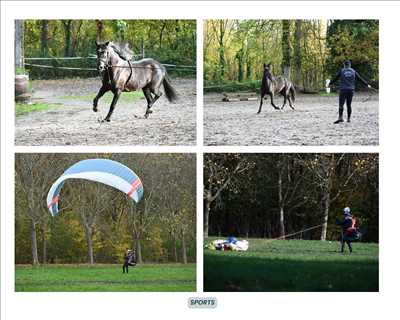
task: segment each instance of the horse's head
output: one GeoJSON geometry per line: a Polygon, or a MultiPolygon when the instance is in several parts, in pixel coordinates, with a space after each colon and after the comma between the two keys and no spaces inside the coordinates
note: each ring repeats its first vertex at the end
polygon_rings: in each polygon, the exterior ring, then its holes
{"type": "Polygon", "coordinates": [[[263,66],[263,71],[264,77],[271,79],[272,77],[272,67],[271,63],[266,64],[265,62],[263,66]]]}
{"type": "Polygon", "coordinates": [[[265,62],[264,64],[264,72],[267,72],[272,73],[272,67],[271,63],[266,64],[265,62]]]}
{"type": "Polygon", "coordinates": [[[105,71],[107,67],[112,63],[110,63],[111,55],[111,47],[109,46],[110,42],[101,43],[99,44],[96,40],[96,44],[97,64],[97,70],[101,72],[105,71]]]}

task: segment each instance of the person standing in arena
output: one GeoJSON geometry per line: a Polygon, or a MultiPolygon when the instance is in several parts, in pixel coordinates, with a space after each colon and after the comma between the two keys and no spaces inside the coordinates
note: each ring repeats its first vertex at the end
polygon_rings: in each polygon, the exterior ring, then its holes
{"type": "Polygon", "coordinates": [[[344,67],[339,71],[334,79],[328,83],[328,87],[333,84],[340,79],[339,105],[339,118],[333,124],[338,124],[344,122],[343,118],[344,104],[346,102],[347,112],[347,122],[351,121],[352,108],[351,104],[355,89],[356,80],[360,81],[369,88],[371,88],[367,81],[362,78],[351,66],[351,61],[347,60],[343,63],[344,67]]]}

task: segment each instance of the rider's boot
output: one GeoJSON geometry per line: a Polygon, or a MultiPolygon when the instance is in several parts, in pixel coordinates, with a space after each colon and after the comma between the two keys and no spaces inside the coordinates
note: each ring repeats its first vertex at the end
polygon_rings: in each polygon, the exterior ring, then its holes
{"type": "Polygon", "coordinates": [[[338,120],[337,120],[333,123],[336,124],[344,122],[343,117],[343,108],[339,108],[339,116],[338,120]]]}
{"type": "Polygon", "coordinates": [[[343,117],[339,117],[338,120],[337,120],[333,123],[336,124],[344,122],[343,117]]]}

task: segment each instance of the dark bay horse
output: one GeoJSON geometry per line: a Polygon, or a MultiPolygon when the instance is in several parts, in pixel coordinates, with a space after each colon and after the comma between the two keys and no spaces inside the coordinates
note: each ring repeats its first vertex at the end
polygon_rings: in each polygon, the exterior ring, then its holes
{"type": "Polygon", "coordinates": [[[290,101],[289,102],[290,107],[294,110],[293,104],[295,100],[295,89],[293,84],[290,80],[283,76],[273,77],[272,72],[271,64],[264,64],[264,69],[261,87],[260,93],[261,95],[261,99],[259,109],[257,113],[259,114],[261,112],[264,96],[269,95],[271,100],[271,104],[276,110],[283,109],[286,104],[286,101],[290,101]],[[274,93],[280,93],[284,98],[283,104],[281,108],[277,107],[274,103],[274,93]]]}
{"type": "Polygon", "coordinates": [[[98,101],[107,91],[112,91],[113,97],[108,114],[103,121],[109,122],[116,104],[122,92],[128,92],[142,89],[147,102],[147,108],[144,116],[147,118],[152,111],[150,109],[157,100],[163,94],[160,90],[161,84],[163,85],[165,94],[170,103],[177,100],[177,95],[169,80],[165,67],[157,61],[153,59],[145,59],[131,62],[132,53],[127,46],[123,47],[111,42],[99,44],[96,41],[97,63],[97,68],[102,76],[102,86],[93,101],[93,111],[97,112],[98,101]]]}

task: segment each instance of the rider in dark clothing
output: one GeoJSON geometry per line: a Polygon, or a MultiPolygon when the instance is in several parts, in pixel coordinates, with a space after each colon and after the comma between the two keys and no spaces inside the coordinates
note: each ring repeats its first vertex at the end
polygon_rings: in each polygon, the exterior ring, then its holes
{"type": "Polygon", "coordinates": [[[344,61],[344,67],[338,72],[336,76],[329,84],[330,85],[334,83],[340,79],[339,107],[339,118],[333,123],[336,124],[343,122],[343,116],[344,104],[346,101],[347,111],[347,122],[351,122],[350,121],[352,110],[351,106],[353,95],[354,95],[355,85],[356,80],[359,80],[369,88],[371,87],[355,70],[351,68],[351,61],[344,61]]]}
{"type": "Polygon", "coordinates": [[[128,249],[124,255],[123,273],[127,273],[129,272],[128,270],[129,266],[135,266],[136,264],[134,252],[132,250],[128,249]]]}
{"type": "Polygon", "coordinates": [[[353,226],[353,218],[350,212],[350,209],[351,208],[347,207],[343,209],[344,219],[342,220],[336,219],[336,224],[340,226],[341,226],[342,230],[341,247],[341,253],[345,252],[344,251],[345,243],[347,243],[350,253],[352,253],[352,247],[351,242],[354,240],[350,230],[353,226]]]}

